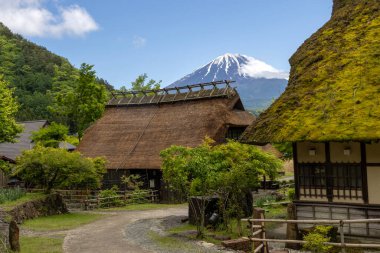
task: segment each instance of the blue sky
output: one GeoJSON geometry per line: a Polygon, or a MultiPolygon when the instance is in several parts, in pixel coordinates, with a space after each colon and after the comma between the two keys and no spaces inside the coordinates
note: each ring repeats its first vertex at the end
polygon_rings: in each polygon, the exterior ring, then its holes
{"type": "Polygon", "coordinates": [[[228,52],[245,54],[266,62],[278,69],[289,71],[288,59],[301,44],[306,39],[326,22],[331,14],[332,0],[180,0],[28,0],[0,0],[0,19],[14,31],[23,35],[33,42],[45,46],[51,51],[67,58],[77,67],[83,62],[94,64],[98,75],[107,80],[116,87],[129,84],[139,74],[146,73],[153,79],[162,80],[164,85],[168,85],[218,56],[228,52]]]}

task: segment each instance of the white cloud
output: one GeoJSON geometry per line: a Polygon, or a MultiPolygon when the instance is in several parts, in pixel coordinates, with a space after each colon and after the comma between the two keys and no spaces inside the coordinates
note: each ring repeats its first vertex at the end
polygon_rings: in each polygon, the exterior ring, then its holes
{"type": "Polygon", "coordinates": [[[44,2],[49,0],[0,0],[0,20],[13,31],[22,35],[42,37],[60,37],[65,35],[82,36],[98,29],[98,25],[85,9],[77,5],[72,5],[64,7],[60,5],[57,9],[57,13],[52,12],[44,6],[44,2]]]}
{"type": "Polygon", "coordinates": [[[243,56],[248,60],[245,64],[240,66],[241,68],[240,67],[241,74],[257,78],[263,78],[274,79],[272,78],[288,79],[289,77],[289,73],[277,69],[266,63],[249,56],[243,56]]]}
{"type": "Polygon", "coordinates": [[[136,36],[138,35],[134,36],[133,40],[132,41],[133,46],[136,48],[141,48],[145,46],[147,42],[147,39],[140,36],[136,36]]]}

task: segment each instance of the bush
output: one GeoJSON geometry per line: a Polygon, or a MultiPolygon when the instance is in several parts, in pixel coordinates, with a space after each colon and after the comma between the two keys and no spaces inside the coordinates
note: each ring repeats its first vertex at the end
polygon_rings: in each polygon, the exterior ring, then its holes
{"type": "Polygon", "coordinates": [[[306,242],[303,246],[303,250],[308,250],[314,253],[325,253],[329,252],[332,248],[332,246],[326,245],[323,243],[330,242],[331,238],[328,236],[330,232],[330,230],[334,227],[330,226],[316,226],[313,230],[313,231],[309,233],[303,238],[306,242]]]}
{"type": "Polygon", "coordinates": [[[106,172],[105,167],[105,160],[102,158],[85,158],[78,152],[68,152],[67,150],[47,147],[38,146],[32,149],[24,151],[22,155],[17,158],[16,170],[14,175],[21,177],[23,181],[33,184],[34,186],[44,188],[46,192],[50,192],[54,188],[58,189],[67,188],[74,188],[95,189],[100,187],[103,174],[106,172]]]}
{"type": "Polygon", "coordinates": [[[0,189],[0,204],[7,202],[16,200],[26,195],[25,191],[19,188],[11,188],[7,189],[0,189]]]}
{"type": "Polygon", "coordinates": [[[289,200],[294,200],[295,198],[295,190],[296,189],[292,188],[288,190],[287,195],[289,200]]]}
{"type": "Polygon", "coordinates": [[[115,184],[111,189],[109,189],[103,190],[99,192],[99,198],[101,198],[100,203],[100,207],[123,206],[123,201],[119,199],[119,194],[117,193],[119,189],[118,188],[115,184]],[[102,199],[102,198],[106,198],[107,199],[102,199]]]}
{"type": "Polygon", "coordinates": [[[255,201],[255,205],[258,207],[264,207],[264,205],[269,204],[276,202],[276,197],[272,195],[267,195],[269,196],[264,196],[259,198],[255,201]]]}
{"type": "Polygon", "coordinates": [[[146,190],[136,189],[131,193],[130,199],[129,197],[128,199],[128,203],[133,204],[140,204],[149,202],[148,198],[150,194],[150,192],[146,190]]]}

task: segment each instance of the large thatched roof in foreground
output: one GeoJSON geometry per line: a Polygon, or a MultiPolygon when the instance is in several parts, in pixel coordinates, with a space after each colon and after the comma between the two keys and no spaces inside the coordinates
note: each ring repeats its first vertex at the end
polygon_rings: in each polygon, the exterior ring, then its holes
{"type": "Polygon", "coordinates": [[[310,140],[314,141],[343,140],[371,140],[380,139],[380,0],[334,0],[334,8],[331,20],[305,42],[290,59],[291,69],[289,83],[287,89],[247,130],[242,137],[242,141],[254,143],[310,140]]]}
{"type": "MultiPolygon", "coordinates": [[[[108,161],[107,169],[160,169],[161,161],[159,155],[160,151],[175,144],[192,147],[200,145],[206,135],[220,142],[224,140],[228,125],[239,126],[249,126],[255,118],[243,108],[238,93],[232,87],[227,90],[217,90],[210,96],[210,91],[204,92],[200,94],[192,93],[190,100],[171,102],[165,98],[163,102],[135,104],[126,103],[127,99],[116,101],[112,99],[107,107],[103,117],[87,129],[78,149],[83,154],[90,157],[105,156],[108,161]]],[[[146,101],[152,101],[147,96],[146,101]]],[[[172,100],[175,95],[170,95],[172,100]]]]}

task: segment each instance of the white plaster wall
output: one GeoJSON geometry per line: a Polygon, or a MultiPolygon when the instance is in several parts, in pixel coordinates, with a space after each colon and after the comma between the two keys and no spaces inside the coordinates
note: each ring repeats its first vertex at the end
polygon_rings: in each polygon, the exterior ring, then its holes
{"type": "Polygon", "coordinates": [[[358,142],[330,142],[330,158],[331,162],[336,163],[334,162],[343,163],[360,163],[361,159],[360,143],[358,142]],[[350,155],[344,155],[344,149],[346,149],[347,148],[351,149],[350,150],[350,155]]]}
{"type": "Polygon", "coordinates": [[[323,163],[326,161],[325,152],[325,144],[323,143],[303,142],[298,142],[297,145],[297,154],[298,162],[301,163],[323,163]],[[315,148],[316,152],[315,156],[313,156],[309,155],[309,149],[313,149],[311,148],[315,148]]]}
{"type": "Polygon", "coordinates": [[[368,165],[367,170],[368,190],[368,194],[369,204],[380,204],[380,167],[369,167],[368,165]]]}

